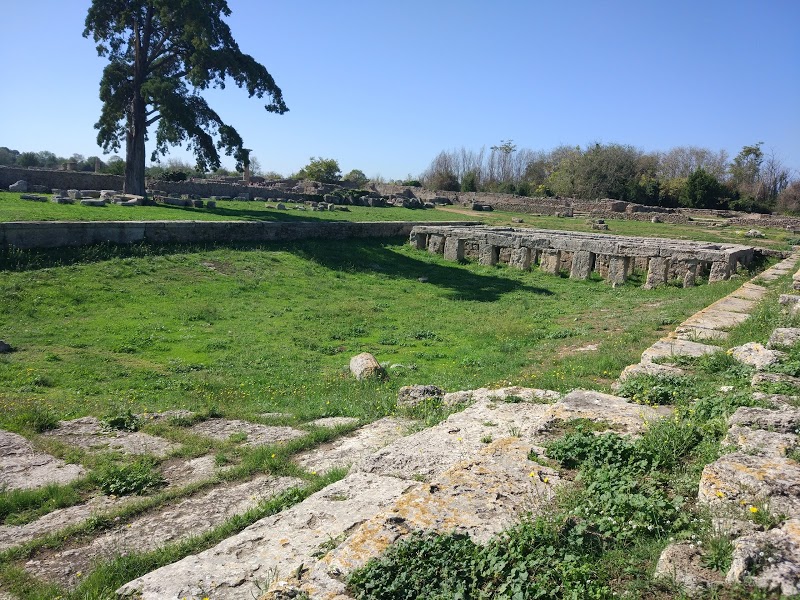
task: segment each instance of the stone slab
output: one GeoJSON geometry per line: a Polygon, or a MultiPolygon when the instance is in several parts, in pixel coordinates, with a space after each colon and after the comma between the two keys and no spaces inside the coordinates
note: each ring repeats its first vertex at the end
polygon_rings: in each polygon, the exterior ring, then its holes
{"type": "Polygon", "coordinates": [[[68,464],[61,460],[48,454],[35,450],[33,446],[27,439],[20,435],[6,431],[0,429],[0,489],[12,490],[17,489],[32,489],[51,484],[65,485],[87,474],[81,465],[68,464]]]}
{"type": "Polygon", "coordinates": [[[75,446],[90,452],[116,451],[121,453],[138,455],[149,454],[160,457],[165,456],[179,446],[165,439],[140,432],[133,432],[109,429],[98,419],[94,417],[84,417],[68,421],[60,421],[57,428],[42,434],[46,437],[51,437],[69,446],[75,446]]]}
{"type": "Polygon", "coordinates": [[[719,351],[720,347],[690,341],[671,338],[663,338],[643,352],[641,362],[643,363],[661,360],[667,362],[676,356],[681,356],[698,357],[719,351]]]}
{"type": "Polygon", "coordinates": [[[751,428],[750,427],[734,425],[729,430],[722,442],[722,446],[756,456],[779,457],[785,457],[787,452],[798,444],[798,435],[791,433],[784,433],[751,428]]]}
{"type": "Polygon", "coordinates": [[[647,375],[656,377],[665,376],[678,376],[685,375],[685,371],[680,368],[649,362],[647,363],[639,363],[625,367],[619,377],[620,383],[631,377],[643,375],[647,375]]]}
{"type": "Polygon", "coordinates": [[[766,384],[776,384],[796,388],[800,393],[800,378],[782,374],[774,373],[755,373],[751,380],[751,386],[756,387],[766,384]]]}
{"type": "Polygon", "coordinates": [[[730,294],[715,302],[708,307],[708,310],[719,310],[729,312],[749,314],[755,306],[757,301],[739,297],[730,294]]]}
{"type": "Polygon", "coordinates": [[[800,429],[800,408],[786,408],[777,410],[755,407],[739,407],[728,419],[729,427],[739,426],[778,432],[796,434],[800,429]]]}
{"type": "Polygon", "coordinates": [[[156,570],[128,583],[116,591],[119,595],[140,600],[173,600],[208,597],[217,600],[240,600],[259,596],[265,583],[272,577],[285,578],[307,563],[308,558],[361,523],[370,519],[395,501],[410,488],[418,484],[394,478],[364,473],[354,473],[338,482],[334,483],[295,506],[272,516],[262,519],[212,548],[156,570]]]}
{"type": "Polygon", "coordinates": [[[800,519],[795,518],[787,521],[780,527],[764,532],[755,532],[735,540],[731,566],[725,581],[731,584],[750,582],[758,587],[782,594],[781,597],[796,598],[800,593],[800,519]]]}
{"type": "Polygon", "coordinates": [[[142,515],[105,532],[86,545],[59,550],[45,556],[33,558],[24,565],[27,571],[46,580],[54,581],[71,588],[79,582],[78,571],[87,575],[95,561],[109,559],[129,552],[153,550],[161,546],[204,533],[219,525],[232,516],[245,513],[273,495],[302,484],[302,480],[295,478],[262,476],[250,481],[226,486],[221,486],[180,501],[171,506],[142,515]]]}
{"type": "Polygon", "coordinates": [[[319,473],[326,472],[334,468],[348,467],[405,435],[415,422],[411,420],[390,417],[386,417],[362,427],[351,433],[328,444],[324,444],[316,448],[302,452],[295,456],[294,461],[308,471],[319,473]]]}
{"type": "Polygon", "coordinates": [[[345,425],[353,425],[358,423],[359,419],[352,417],[324,417],[308,422],[309,425],[328,428],[334,428],[345,425]]]}
{"type": "Polygon", "coordinates": [[[220,441],[227,441],[232,435],[246,434],[247,438],[243,441],[242,446],[256,446],[282,442],[307,435],[304,431],[285,426],[273,426],[258,424],[240,420],[232,420],[220,418],[213,418],[196,424],[187,429],[193,434],[207,436],[220,441]]]}
{"type": "Polygon", "coordinates": [[[551,406],[550,417],[564,421],[580,418],[606,422],[614,426],[616,431],[620,433],[639,433],[647,423],[659,419],[661,415],[653,408],[633,403],[626,398],[594,391],[582,390],[573,390],[560,401],[551,406]]]}
{"type": "Polygon", "coordinates": [[[729,336],[729,332],[697,326],[693,326],[679,325],[675,331],[675,338],[690,341],[725,341],[729,336]]]}
{"type": "Polygon", "coordinates": [[[730,296],[757,301],[763,299],[768,289],[762,286],[748,282],[744,284],[739,288],[728,295],[730,296]]]}
{"type": "Polygon", "coordinates": [[[772,333],[767,344],[767,348],[790,348],[800,343],[800,328],[776,328],[772,333]]]}
{"type": "Polygon", "coordinates": [[[701,327],[707,329],[712,329],[721,330],[730,329],[744,322],[749,318],[749,314],[707,308],[697,313],[689,318],[681,324],[682,327],[686,326],[701,327]]]}

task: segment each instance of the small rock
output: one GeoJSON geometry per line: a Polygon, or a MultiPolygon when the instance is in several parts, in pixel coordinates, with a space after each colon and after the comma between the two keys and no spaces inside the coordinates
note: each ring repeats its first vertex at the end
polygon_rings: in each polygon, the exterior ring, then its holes
{"type": "Polygon", "coordinates": [[[782,433],[789,433],[796,434],[800,428],[800,408],[786,408],[777,410],[754,407],[739,407],[728,419],[728,427],[739,426],[782,433]]]}
{"type": "Polygon", "coordinates": [[[778,384],[796,388],[796,389],[800,390],[800,378],[794,377],[787,375],[772,373],[756,373],[751,380],[751,387],[757,387],[763,384],[778,384]]]}
{"type": "Polygon", "coordinates": [[[742,582],[746,580],[751,581],[757,586],[771,591],[779,592],[785,596],[794,596],[800,593],[800,519],[791,519],[781,527],[765,532],[757,532],[740,538],[734,542],[734,547],[732,564],[725,581],[732,584],[742,582]]]}
{"type": "Polygon", "coordinates": [[[735,360],[746,365],[754,367],[758,370],[762,370],[769,366],[778,362],[787,355],[779,351],[766,349],[762,344],[754,342],[750,342],[740,346],[732,348],[732,355],[735,360]]]}
{"type": "Polygon", "coordinates": [[[762,238],[766,237],[764,233],[756,229],[750,229],[752,230],[748,230],[745,234],[745,237],[756,238],[762,238]]]}
{"type": "Polygon", "coordinates": [[[211,209],[217,208],[216,207],[216,201],[212,200],[210,200],[206,202],[206,208],[211,209]]]}
{"type": "Polygon", "coordinates": [[[349,366],[350,370],[357,379],[361,380],[374,377],[383,378],[386,376],[386,372],[373,355],[369,353],[365,352],[351,358],[349,366]]]}
{"type": "Polygon", "coordinates": [[[662,222],[661,218],[657,216],[653,216],[651,219],[651,223],[660,223],[662,222]]]}
{"type": "Polygon", "coordinates": [[[278,203],[275,208],[278,210],[287,210],[286,206],[282,203],[278,203]]]}
{"type": "Polygon", "coordinates": [[[418,278],[418,280],[420,283],[424,283],[428,282],[428,278],[424,276],[422,276],[418,278]]]}
{"type": "Polygon", "coordinates": [[[405,406],[412,407],[428,399],[440,400],[445,396],[445,391],[434,385],[411,385],[411,386],[402,386],[398,392],[398,406],[405,406]]]}
{"type": "Polygon", "coordinates": [[[13,347],[9,344],[2,340],[0,340],[0,354],[13,352],[13,347]]]}
{"type": "Polygon", "coordinates": [[[517,217],[513,217],[511,220],[512,223],[522,223],[525,221],[521,218],[517,217]]]}

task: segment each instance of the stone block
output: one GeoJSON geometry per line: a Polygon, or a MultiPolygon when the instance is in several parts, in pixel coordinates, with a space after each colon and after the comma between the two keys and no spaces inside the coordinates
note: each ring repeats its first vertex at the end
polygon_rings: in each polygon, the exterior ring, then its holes
{"type": "Polygon", "coordinates": [[[669,265],[669,259],[661,257],[653,257],[649,260],[647,278],[643,288],[646,289],[652,289],[658,286],[666,284],[669,265]]]}
{"type": "Polygon", "coordinates": [[[427,248],[429,253],[434,254],[443,254],[444,248],[445,236],[438,234],[432,234],[428,236],[428,244],[427,248]]]}
{"type": "Polygon", "coordinates": [[[560,256],[561,252],[558,250],[552,250],[548,249],[546,250],[542,250],[540,261],[540,269],[544,272],[552,274],[556,274],[559,272],[560,262],[560,256]]]}
{"type": "Polygon", "coordinates": [[[572,279],[587,280],[594,267],[595,254],[587,251],[578,251],[573,254],[570,274],[570,278],[572,279]]]}
{"type": "Polygon", "coordinates": [[[523,270],[529,270],[531,265],[531,252],[529,248],[522,247],[520,248],[512,248],[508,266],[523,270]]]}
{"type": "Polygon", "coordinates": [[[496,265],[499,260],[500,248],[491,244],[483,243],[480,245],[479,256],[479,263],[483,265],[492,266],[496,265]]]}
{"type": "Polygon", "coordinates": [[[630,260],[628,257],[620,256],[611,256],[607,258],[607,263],[606,276],[609,282],[615,287],[625,283],[630,264],[630,260]]]}
{"type": "Polygon", "coordinates": [[[464,240],[455,236],[450,236],[446,238],[444,248],[444,259],[452,261],[464,261],[464,240]]]}

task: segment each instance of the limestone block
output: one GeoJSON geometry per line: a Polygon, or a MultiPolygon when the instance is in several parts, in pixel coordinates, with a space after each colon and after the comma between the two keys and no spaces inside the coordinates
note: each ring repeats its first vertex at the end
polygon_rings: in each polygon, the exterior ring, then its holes
{"type": "Polygon", "coordinates": [[[48,454],[36,451],[30,442],[22,436],[6,431],[0,430],[0,489],[30,489],[42,487],[49,484],[56,484],[65,485],[85,475],[85,470],[79,465],[69,464],[48,454]]]}
{"type": "Polygon", "coordinates": [[[560,263],[560,251],[546,249],[548,250],[542,250],[540,261],[540,269],[544,272],[552,274],[558,274],[560,263]]]}
{"type": "Polygon", "coordinates": [[[750,342],[743,345],[732,348],[732,355],[735,360],[746,365],[751,366],[759,370],[763,370],[767,367],[777,363],[781,360],[786,357],[785,353],[775,350],[766,349],[762,344],[754,342],[750,342]]]}
{"type": "Polygon", "coordinates": [[[426,400],[431,399],[441,401],[445,394],[444,390],[434,385],[412,385],[401,387],[398,391],[398,397],[397,402],[398,406],[414,406],[426,400]]]}
{"type": "Polygon", "coordinates": [[[718,586],[723,583],[723,577],[719,572],[708,568],[703,565],[701,548],[690,542],[679,542],[667,546],[660,555],[655,572],[655,577],[665,577],[672,580],[681,585],[692,595],[698,595],[709,588],[718,586]]]}
{"type": "Polygon", "coordinates": [[[429,253],[434,254],[443,254],[445,238],[444,236],[437,234],[430,234],[428,237],[428,244],[427,248],[429,253]]]}
{"type": "Polygon", "coordinates": [[[24,180],[19,180],[12,184],[8,188],[10,192],[23,192],[23,193],[28,191],[28,183],[24,180]]]}
{"type": "Polygon", "coordinates": [[[642,375],[648,375],[657,377],[662,376],[678,376],[685,375],[685,371],[680,368],[650,362],[646,363],[639,363],[627,366],[621,373],[619,377],[619,381],[624,381],[631,377],[642,375]]]}
{"type": "Polygon", "coordinates": [[[740,407],[727,419],[730,427],[737,426],[783,433],[797,434],[800,429],[800,408],[786,408],[777,410],[757,407],[740,407]]]}
{"type": "Polygon", "coordinates": [[[643,352],[641,361],[642,363],[653,362],[659,359],[667,361],[674,356],[683,356],[698,357],[720,351],[720,347],[690,341],[677,339],[664,338],[659,340],[649,348],[643,352]]]}
{"type": "Polygon", "coordinates": [[[593,253],[586,251],[578,251],[573,254],[572,263],[570,273],[570,278],[575,279],[584,280],[588,278],[594,267],[594,260],[595,256],[593,253]]]}
{"type": "Polygon", "coordinates": [[[625,284],[630,264],[630,260],[628,257],[618,256],[608,256],[607,278],[614,287],[625,284]]]}
{"type": "Polygon", "coordinates": [[[697,273],[698,265],[697,261],[691,261],[686,263],[686,268],[685,272],[683,276],[683,287],[686,288],[694,287],[696,282],[697,273]]]}
{"type": "Polygon", "coordinates": [[[661,257],[654,257],[649,260],[647,278],[645,283],[643,286],[644,289],[652,289],[660,285],[666,284],[669,265],[669,259],[661,257]]]}
{"type": "Polygon", "coordinates": [[[784,457],[786,453],[798,444],[798,435],[791,433],[783,433],[744,426],[735,425],[730,428],[723,441],[721,446],[735,449],[753,455],[775,457],[784,457]]]}
{"type": "Polygon", "coordinates": [[[729,279],[730,275],[730,267],[727,261],[718,261],[712,263],[711,271],[709,275],[709,283],[713,283],[729,279]]]}
{"type": "Polygon", "coordinates": [[[731,567],[726,577],[726,582],[732,584],[748,581],[761,588],[780,593],[784,597],[796,597],[800,592],[800,519],[795,518],[789,520],[780,527],[764,532],[755,532],[735,540],[731,567]]]}
{"type": "Polygon", "coordinates": [[[772,373],[756,373],[751,380],[751,386],[757,387],[763,384],[777,384],[792,387],[800,391],[800,378],[794,377],[788,375],[772,373]]]}
{"type": "Polygon", "coordinates": [[[486,243],[481,243],[479,250],[479,263],[483,265],[492,266],[496,265],[499,259],[499,254],[500,248],[496,246],[486,243]]]}
{"type": "Polygon", "coordinates": [[[444,258],[447,260],[459,262],[464,260],[464,240],[455,236],[450,236],[446,238],[444,249],[444,258]]]}
{"type": "Polygon", "coordinates": [[[767,348],[791,348],[800,342],[800,328],[776,328],[771,335],[767,344],[767,348]]]}
{"type": "Polygon", "coordinates": [[[531,265],[531,249],[524,247],[512,249],[509,261],[509,266],[515,268],[523,270],[529,270],[531,265]]]}

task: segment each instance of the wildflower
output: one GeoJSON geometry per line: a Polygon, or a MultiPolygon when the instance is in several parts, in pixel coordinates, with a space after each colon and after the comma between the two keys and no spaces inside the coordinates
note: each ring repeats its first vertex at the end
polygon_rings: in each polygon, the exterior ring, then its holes
{"type": "Polygon", "coordinates": [[[82,571],[78,571],[76,574],[76,577],[80,578],[82,575],[82,571]]]}
{"type": "Polygon", "coordinates": [[[759,509],[755,506],[751,506],[750,505],[749,510],[752,514],[755,514],[759,512],[759,509]]]}
{"type": "Polygon", "coordinates": [[[717,491],[716,494],[717,497],[719,498],[723,498],[724,496],[724,495],[721,491],[717,491]]]}

